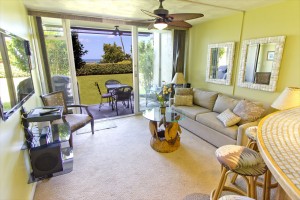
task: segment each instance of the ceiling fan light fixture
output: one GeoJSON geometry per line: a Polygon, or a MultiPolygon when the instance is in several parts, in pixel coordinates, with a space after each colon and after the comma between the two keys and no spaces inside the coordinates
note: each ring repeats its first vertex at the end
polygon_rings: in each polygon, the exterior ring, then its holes
{"type": "Polygon", "coordinates": [[[159,19],[155,21],[154,26],[156,29],[161,30],[165,29],[168,25],[164,20],[161,20],[159,19]]]}

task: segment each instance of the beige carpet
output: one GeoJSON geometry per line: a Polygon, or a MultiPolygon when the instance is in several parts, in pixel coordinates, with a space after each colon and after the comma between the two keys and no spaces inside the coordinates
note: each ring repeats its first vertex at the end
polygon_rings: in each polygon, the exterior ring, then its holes
{"type": "Polygon", "coordinates": [[[207,200],[212,189],[216,187],[220,177],[220,166],[217,161],[214,154],[216,148],[207,143],[196,136],[183,129],[180,148],[175,152],[163,154],[155,151],[150,147],[150,133],[148,129],[148,121],[141,116],[137,116],[118,119],[113,121],[118,127],[111,129],[100,130],[97,134],[84,134],[78,135],[74,134],[74,161],[73,170],[71,173],[38,182],[34,200],[60,199],[113,200],[203,200],[207,200]]]}
{"type": "MultiPolygon", "coordinates": [[[[108,119],[104,120],[95,121],[94,126],[94,133],[96,133],[101,130],[113,128],[116,128],[117,126],[113,120],[106,120],[108,119]]],[[[86,126],[82,128],[77,131],[76,132],[77,135],[81,134],[90,133],[91,133],[91,125],[90,124],[86,125],[86,126]]]]}
{"type": "Polygon", "coordinates": [[[182,135],[181,146],[178,150],[172,153],[162,154],[155,151],[150,147],[150,133],[148,129],[148,121],[141,116],[113,120],[117,126],[117,128],[101,130],[98,134],[89,134],[73,135],[74,139],[74,161],[73,170],[71,173],[38,182],[34,199],[94,199],[113,200],[117,199],[146,200],[170,200],[183,199],[192,194],[198,193],[209,194],[211,190],[215,187],[219,178],[220,168],[218,163],[214,156],[215,148],[193,135],[184,130],[182,135]]]}

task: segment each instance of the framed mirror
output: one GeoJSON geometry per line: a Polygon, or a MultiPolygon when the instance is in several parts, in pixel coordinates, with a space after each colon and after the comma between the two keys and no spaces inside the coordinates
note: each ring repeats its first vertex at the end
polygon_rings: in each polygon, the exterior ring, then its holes
{"type": "Polygon", "coordinates": [[[231,83],[232,68],[233,64],[234,54],[234,42],[226,42],[228,43],[210,44],[208,46],[207,64],[206,75],[206,82],[209,82],[219,84],[230,85],[231,83]]]}
{"type": "Polygon", "coordinates": [[[276,88],[282,55],[284,47],[285,40],[285,36],[277,36],[275,37],[260,38],[258,39],[244,40],[242,43],[242,48],[240,64],[238,79],[238,86],[243,87],[260,90],[268,91],[272,92],[276,90],[276,88]]]}
{"type": "Polygon", "coordinates": [[[30,53],[29,42],[13,34],[9,33],[2,29],[0,29],[0,88],[0,117],[4,120],[8,119],[20,106],[22,106],[27,99],[34,94],[34,90],[31,73],[30,53]]]}

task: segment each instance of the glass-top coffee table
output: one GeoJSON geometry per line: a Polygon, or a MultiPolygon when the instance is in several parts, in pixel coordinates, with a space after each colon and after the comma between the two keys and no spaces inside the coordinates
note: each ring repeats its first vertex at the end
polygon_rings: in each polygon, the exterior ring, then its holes
{"type": "Polygon", "coordinates": [[[152,137],[150,143],[151,147],[155,150],[162,153],[167,153],[172,152],[178,149],[180,145],[180,139],[181,129],[178,123],[178,121],[184,119],[184,117],[170,108],[171,107],[167,107],[165,112],[166,113],[162,114],[160,109],[161,108],[158,107],[150,109],[144,111],[143,114],[144,117],[150,120],[149,123],[149,128],[152,135],[152,137]]]}

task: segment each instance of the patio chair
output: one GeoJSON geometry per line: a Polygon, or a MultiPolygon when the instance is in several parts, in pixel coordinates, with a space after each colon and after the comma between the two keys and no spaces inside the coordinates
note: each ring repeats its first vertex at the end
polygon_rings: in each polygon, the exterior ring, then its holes
{"type": "MultiPolygon", "coordinates": [[[[117,80],[108,80],[105,82],[105,86],[113,84],[119,84],[122,83],[117,80]]],[[[107,93],[112,92],[112,89],[111,91],[108,89],[107,88],[107,93]]]]}
{"type": "Polygon", "coordinates": [[[107,99],[107,101],[110,105],[111,101],[112,94],[110,93],[106,93],[102,94],[102,93],[99,86],[98,82],[95,82],[95,86],[97,87],[100,97],[99,110],[99,112],[103,104],[103,99],[107,99]]]}
{"type": "Polygon", "coordinates": [[[70,147],[73,147],[72,137],[72,133],[85,126],[86,124],[91,123],[91,130],[93,135],[94,133],[94,119],[88,108],[88,106],[84,105],[67,105],[66,103],[66,99],[63,91],[59,91],[55,92],[40,96],[45,107],[46,106],[63,106],[63,115],[62,119],[56,120],[51,123],[57,124],[64,123],[68,122],[71,130],[70,138],[69,141],[70,147]],[[83,108],[85,109],[87,114],[69,114],[68,112],[68,108],[83,108]]]}
{"type": "Polygon", "coordinates": [[[125,107],[129,108],[130,105],[131,109],[131,110],[133,114],[133,110],[131,97],[131,93],[133,89],[131,86],[124,86],[114,89],[114,90],[112,94],[112,100],[113,108],[114,106],[118,116],[118,102],[122,102],[122,103],[125,107]],[[127,106],[126,104],[127,101],[127,106]]]}

